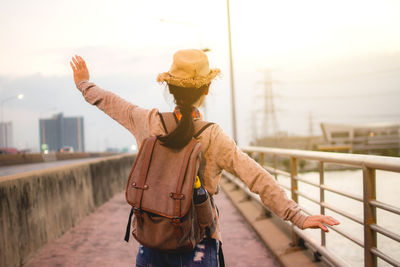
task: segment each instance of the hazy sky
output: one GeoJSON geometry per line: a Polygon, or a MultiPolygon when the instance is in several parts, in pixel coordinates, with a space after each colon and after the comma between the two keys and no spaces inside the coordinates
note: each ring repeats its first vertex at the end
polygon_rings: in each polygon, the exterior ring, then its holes
{"type": "MultiPolygon", "coordinates": [[[[84,115],[86,149],[92,151],[112,147],[127,147],[134,143],[133,137],[125,129],[85,102],[74,85],[68,61],[76,53],[86,59],[91,75],[91,80],[100,86],[144,107],[159,107],[163,112],[173,108],[171,99],[166,98],[164,88],[155,82],[156,74],[168,70],[174,51],[184,48],[210,48],[209,56],[211,66],[221,68],[222,76],[212,85],[211,94],[207,100],[207,118],[218,123],[230,134],[231,126],[226,1],[200,1],[110,1],[0,0],[0,100],[21,93],[26,94],[24,99],[4,102],[4,119],[14,123],[14,145],[19,148],[39,148],[38,118],[48,118],[55,113],[63,112],[65,116],[84,115]]],[[[387,1],[287,1],[232,1],[231,8],[233,57],[237,103],[239,144],[247,144],[256,133],[260,135],[262,130],[253,131],[254,127],[261,124],[265,73],[270,70],[279,131],[295,135],[309,134],[309,120],[311,111],[314,134],[320,134],[319,123],[325,121],[341,123],[400,122],[400,4],[399,0],[387,1]]]]}

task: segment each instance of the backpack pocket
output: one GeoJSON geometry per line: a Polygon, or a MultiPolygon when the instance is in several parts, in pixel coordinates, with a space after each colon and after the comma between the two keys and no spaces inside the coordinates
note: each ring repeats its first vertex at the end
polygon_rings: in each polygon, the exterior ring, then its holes
{"type": "Polygon", "coordinates": [[[207,200],[199,204],[195,204],[195,208],[199,225],[202,229],[206,229],[205,228],[210,226],[214,221],[214,219],[213,210],[211,205],[210,196],[208,196],[207,200]]]}
{"type": "Polygon", "coordinates": [[[192,223],[196,220],[189,220],[188,217],[194,217],[194,209],[192,208],[184,217],[179,219],[182,222],[175,225],[172,219],[170,218],[147,212],[143,212],[140,217],[135,217],[133,221],[133,235],[137,241],[148,248],[173,253],[178,253],[192,251],[196,245],[201,241],[204,231],[201,231],[199,227],[195,227],[192,223]]]}

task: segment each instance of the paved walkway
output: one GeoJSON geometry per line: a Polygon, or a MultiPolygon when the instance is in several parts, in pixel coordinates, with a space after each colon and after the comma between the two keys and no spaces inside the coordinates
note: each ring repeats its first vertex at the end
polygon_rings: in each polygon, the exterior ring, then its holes
{"type": "MultiPolygon", "coordinates": [[[[38,251],[36,255],[32,258],[24,265],[25,267],[42,266],[86,266],[90,267],[107,266],[134,266],[138,244],[132,237],[128,244],[123,239],[125,233],[127,218],[131,207],[125,203],[124,193],[120,193],[114,197],[80,222],[77,226],[71,229],[58,239],[48,244],[38,251]]],[[[215,199],[220,211],[222,228],[222,234],[224,241],[224,246],[225,262],[228,267],[243,267],[278,266],[275,261],[256,235],[244,220],[222,191],[215,199]]]]}

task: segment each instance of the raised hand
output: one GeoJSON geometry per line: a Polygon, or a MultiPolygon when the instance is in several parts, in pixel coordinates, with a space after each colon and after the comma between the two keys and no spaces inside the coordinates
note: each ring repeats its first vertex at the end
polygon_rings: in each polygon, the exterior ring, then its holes
{"type": "Polygon", "coordinates": [[[89,72],[85,62],[81,56],[75,55],[75,57],[72,57],[72,61],[70,61],[70,64],[73,71],[73,75],[76,86],[78,86],[79,82],[82,80],[89,80],[89,72]]]}
{"type": "Polygon", "coordinates": [[[312,216],[308,216],[304,222],[303,227],[303,229],[310,228],[315,228],[313,229],[320,228],[325,232],[329,232],[328,228],[323,224],[326,224],[331,226],[340,224],[340,222],[329,216],[321,215],[314,215],[312,216]]]}

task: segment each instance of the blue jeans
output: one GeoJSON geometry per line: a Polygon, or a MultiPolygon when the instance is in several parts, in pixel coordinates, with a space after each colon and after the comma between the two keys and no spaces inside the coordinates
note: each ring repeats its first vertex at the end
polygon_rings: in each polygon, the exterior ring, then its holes
{"type": "Polygon", "coordinates": [[[185,253],[175,254],[167,253],[154,250],[148,248],[141,245],[140,244],[136,260],[136,267],[204,267],[218,267],[218,255],[219,243],[217,240],[209,238],[205,238],[202,242],[197,245],[193,251],[185,253]]]}

